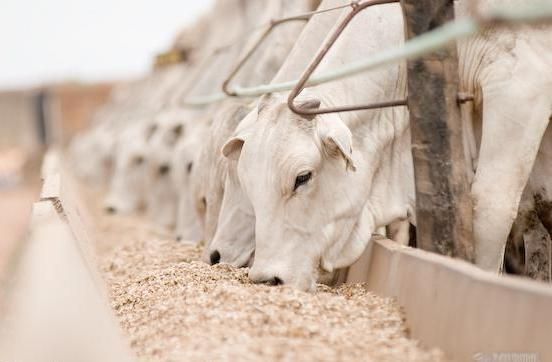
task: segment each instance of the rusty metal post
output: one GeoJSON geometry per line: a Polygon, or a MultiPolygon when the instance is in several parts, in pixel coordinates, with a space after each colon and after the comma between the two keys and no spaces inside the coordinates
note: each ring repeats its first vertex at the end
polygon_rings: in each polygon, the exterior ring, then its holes
{"type": "MultiPolygon", "coordinates": [[[[464,159],[460,111],[457,98],[459,78],[456,43],[448,47],[407,63],[408,87],[408,99],[416,188],[417,241],[419,248],[473,261],[474,255],[472,224],[472,205],[464,159]]],[[[454,0],[401,0],[405,23],[405,30],[407,39],[411,38],[440,26],[454,19],[454,0]]]]}

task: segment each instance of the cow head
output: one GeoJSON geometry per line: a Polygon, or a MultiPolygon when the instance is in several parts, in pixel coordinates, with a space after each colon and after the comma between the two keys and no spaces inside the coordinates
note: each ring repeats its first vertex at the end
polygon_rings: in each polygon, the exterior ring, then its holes
{"type": "Polygon", "coordinates": [[[173,154],[172,162],[174,170],[173,176],[178,196],[178,205],[176,225],[176,237],[177,241],[189,241],[196,242],[202,238],[201,227],[202,220],[198,218],[194,208],[194,197],[197,188],[205,185],[205,178],[203,174],[203,168],[200,162],[198,162],[198,154],[205,135],[206,124],[209,120],[204,118],[198,120],[194,125],[190,124],[187,128],[187,135],[177,146],[173,154]]]}
{"type": "Polygon", "coordinates": [[[156,131],[156,124],[147,122],[140,122],[125,130],[118,141],[115,152],[114,173],[110,185],[108,195],[105,202],[105,208],[107,212],[112,213],[129,214],[137,211],[145,206],[145,196],[147,179],[148,161],[148,141],[156,131]]]}
{"type": "Polygon", "coordinates": [[[96,185],[105,185],[112,175],[114,163],[114,150],[116,146],[117,130],[107,122],[101,123],[85,133],[78,135],[72,140],[69,152],[76,174],[86,182],[96,185]]]}
{"type": "MultiPolygon", "coordinates": [[[[307,118],[298,116],[289,111],[284,100],[273,97],[266,97],[260,101],[258,109],[258,120],[224,144],[223,153],[227,158],[238,161],[237,171],[241,186],[251,202],[256,217],[255,228],[256,239],[254,262],[249,274],[252,281],[290,284],[300,289],[309,290],[313,288],[320,268],[328,271],[351,264],[360,256],[374,228],[374,222],[368,213],[364,213],[363,194],[369,185],[361,185],[360,181],[370,170],[354,151],[353,139],[350,131],[337,115],[325,117],[307,118]]],[[[307,97],[301,101],[301,106],[307,108],[317,108],[320,104],[319,100],[307,97]]]]}
{"type": "Polygon", "coordinates": [[[216,113],[201,153],[199,166],[205,168],[206,174],[197,175],[196,179],[202,179],[202,186],[195,195],[198,213],[204,222],[204,234],[206,242],[206,247],[204,251],[204,260],[212,264],[220,262],[242,267],[250,259],[254,244],[254,220],[252,207],[242,191],[237,177],[236,162],[227,160],[220,151],[225,141],[237,130],[256,120],[256,111],[249,115],[252,106],[241,101],[228,102],[216,113]]]}
{"type": "MultiPolygon", "coordinates": [[[[182,168],[186,169],[191,161],[181,160],[175,162],[174,156],[178,148],[189,140],[192,134],[193,122],[197,120],[197,111],[176,108],[165,110],[156,117],[158,128],[157,133],[151,138],[149,173],[148,200],[148,213],[151,219],[158,225],[171,229],[176,226],[179,195],[181,188],[180,181],[182,174],[177,175],[182,168]]],[[[190,167],[194,167],[193,163],[190,167]]]]}
{"type": "Polygon", "coordinates": [[[158,225],[171,230],[175,225],[176,221],[177,195],[176,187],[173,181],[173,173],[174,171],[172,163],[172,149],[163,145],[155,144],[150,147],[148,169],[148,180],[147,193],[148,215],[153,222],[158,225]]]}
{"type": "Polygon", "coordinates": [[[243,191],[238,178],[237,169],[237,164],[235,160],[228,160],[226,177],[224,181],[224,191],[215,234],[211,242],[206,248],[204,254],[204,260],[212,265],[220,262],[232,265],[236,267],[242,267],[251,264],[255,248],[255,218],[253,209],[249,200],[243,191]]]}

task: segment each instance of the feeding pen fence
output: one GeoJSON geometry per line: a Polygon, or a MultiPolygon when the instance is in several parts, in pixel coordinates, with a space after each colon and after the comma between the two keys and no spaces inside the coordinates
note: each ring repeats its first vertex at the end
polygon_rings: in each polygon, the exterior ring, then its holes
{"type": "MultiPolygon", "coordinates": [[[[272,21],[264,27],[259,39],[236,65],[218,93],[188,98],[180,104],[184,107],[200,107],[231,97],[256,97],[266,93],[289,91],[288,107],[295,113],[312,115],[389,107],[409,107],[416,186],[417,248],[406,247],[377,236],[369,246],[367,269],[361,272],[368,276],[367,288],[380,295],[394,297],[405,310],[412,336],[431,346],[439,346],[454,360],[470,360],[476,352],[519,351],[538,352],[542,361],[552,360],[552,349],[549,345],[549,332],[552,325],[552,290],[547,286],[536,282],[488,273],[470,264],[474,260],[469,189],[466,175],[460,125],[462,104],[473,102],[473,96],[459,89],[456,41],[474,35],[489,26],[509,26],[520,23],[536,23],[552,20],[552,4],[532,2],[517,9],[494,9],[478,17],[455,20],[453,0],[369,0],[353,2],[337,8],[350,7],[350,12],[342,21],[298,80],[248,87],[232,84],[233,80],[269,33],[275,28],[289,22],[307,20],[320,11],[272,21]],[[315,70],[349,22],[359,13],[370,7],[399,2],[404,10],[406,42],[400,46],[334,70],[313,75],[315,70]],[[407,61],[408,98],[374,104],[350,105],[314,110],[298,109],[293,102],[304,88],[329,82],[387,65],[407,61]]],[[[85,360],[132,360],[106,302],[107,298],[90,257],[89,245],[94,233],[87,219],[87,206],[81,202],[58,152],[51,150],[46,157],[43,169],[43,186],[41,198],[34,204],[28,240],[20,246],[11,272],[15,281],[8,291],[22,299],[16,313],[9,320],[14,326],[21,345],[0,345],[3,351],[17,349],[25,352],[29,359],[42,357],[22,344],[43,343],[59,347],[59,340],[70,337],[71,345],[61,346],[62,353],[52,357],[87,356],[85,360]],[[56,333],[46,333],[46,329],[33,328],[28,312],[37,310],[40,321],[56,329],[56,333]],[[65,288],[67,293],[44,300],[38,295],[40,288],[65,288]],[[56,285],[59,280],[67,280],[68,273],[72,277],[65,286],[56,285]],[[76,304],[82,309],[78,312],[69,307],[76,304]]]]}

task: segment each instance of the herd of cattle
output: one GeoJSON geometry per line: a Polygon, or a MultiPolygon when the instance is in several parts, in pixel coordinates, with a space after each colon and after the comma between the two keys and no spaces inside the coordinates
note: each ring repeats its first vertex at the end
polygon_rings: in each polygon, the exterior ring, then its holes
{"type": "MultiPolygon", "coordinates": [[[[345,0],[218,0],[211,11],[179,35],[174,46],[186,52],[186,61],[159,68],[144,79],[120,86],[95,118],[91,128],[74,139],[69,150],[74,169],[84,180],[109,187],[104,208],[109,213],[133,213],[144,210],[155,223],[175,231],[176,240],[205,240],[204,260],[211,263],[228,263],[238,267],[250,266],[249,276],[253,281],[288,285],[311,291],[320,275],[350,266],[362,255],[373,232],[384,230],[400,230],[387,236],[405,241],[409,224],[415,225],[415,194],[408,114],[406,107],[319,115],[315,117],[300,116],[287,109],[287,92],[266,94],[257,99],[227,98],[200,108],[185,103],[188,98],[220,92],[222,82],[259,34],[260,24],[268,24],[270,20],[349,3],[345,0]]],[[[506,259],[506,270],[549,280],[552,221],[552,188],[548,186],[549,157],[552,153],[552,134],[547,128],[552,111],[552,29],[542,24],[538,27],[494,28],[458,43],[461,91],[475,94],[475,101],[462,106],[464,144],[474,206],[474,235],[477,265],[498,272],[506,259]]],[[[245,65],[233,82],[245,86],[296,80],[348,8],[316,14],[304,22],[290,22],[273,32],[245,65]]],[[[320,71],[333,69],[404,43],[403,17],[399,4],[388,4],[364,10],[347,28],[319,67],[320,71]]],[[[306,89],[296,101],[304,109],[382,101],[406,96],[406,68],[403,63],[306,89]]],[[[522,0],[481,0],[476,2],[480,12],[489,6],[509,6],[522,0]]],[[[455,1],[457,18],[476,10],[468,1],[455,1]]]]}

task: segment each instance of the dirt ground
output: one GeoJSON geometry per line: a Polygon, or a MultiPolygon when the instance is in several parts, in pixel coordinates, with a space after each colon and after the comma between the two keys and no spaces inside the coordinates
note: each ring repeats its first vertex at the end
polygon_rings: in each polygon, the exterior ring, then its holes
{"type": "Polygon", "coordinates": [[[284,286],[275,287],[251,284],[247,277],[247,269],[237,269],[224,265],[209,266],[199,261],[200,247],[176,242],[139,218],[103,215],[98,208],[100,196],[87,191],[87,204],[91,205],[94,222],[98,231],[96,238],[99,264],[111,298],[111,305],[134,351],[142,361],[385,361],[441,361],[445,359],[441,351],[425,348],[418,342],[409,338],[407,324],[399,307],[393,300],[379,297],[367,291],[364,285],[348,285],[335,288],[320,285],[315,293],[300,292],[284,286]]]}

